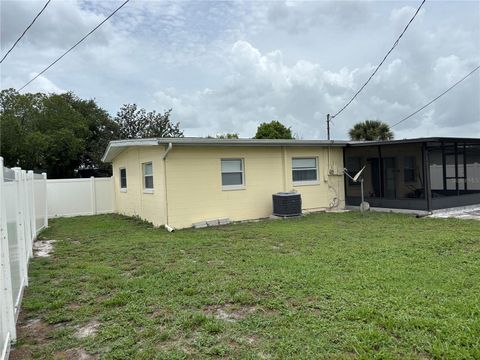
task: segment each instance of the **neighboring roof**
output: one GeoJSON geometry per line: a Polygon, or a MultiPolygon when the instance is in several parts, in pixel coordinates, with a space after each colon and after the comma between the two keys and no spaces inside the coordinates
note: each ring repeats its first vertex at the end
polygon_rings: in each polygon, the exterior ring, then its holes
{"type": "Polygon", "coordinates": [[[440,142],[450,143],[455,142],[480,143],[480,138],[470,138],[448,137],[426,137],[424,138],[402,139],[396,140],[374,141],[349,141],[347,146],[351,147],[379,145],[390,145],[411,143],[440,142]]]}
{"type": "Polygon", "coordinates": [[[327,146],[338,147],[352,146],[353,147],[359,146],[388,145],[410,143],[437,142],[459,142],[480,143],[480,138],[464,138],[442,137],[433,137],[383,141],[349,141],[327,140],[297,140],[275,139],[227,139],[205,138],[185,137],[183,138],[161,138],[139,139],[131,139],[111,141],[108,146],[102,158],[102,162],[110,162],[123,151],[129,147],[156,146],[160,145],[165,146],[171,143],[174,147],[177,146],[260,146],[264,147],[275,146],[310,146],[323,147],[327,146]]]}
{"type": "Polygon", "coordinates": [[[275,139],[229,139],[201,138],[185,137],[183,138],[163,138],[141,139],[115,140],[110,142],[102,158],[102,162],[110,162],[124,150],[129,147],[133,147],[167,145],[171,143],[174,147],[177,146],[260,146],[264,147],[277,146],[335,146],[343,147],[347,145],[349,141],[325,140],[297,140],[275,139]]]}

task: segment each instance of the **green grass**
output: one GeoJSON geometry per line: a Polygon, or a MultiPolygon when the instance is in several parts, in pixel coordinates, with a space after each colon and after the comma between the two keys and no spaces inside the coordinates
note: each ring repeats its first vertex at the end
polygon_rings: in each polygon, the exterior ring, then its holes
{"type": "Polygon", "coordinates": [[[40,237],[57,240],[53,257],[34,259],[30,265],[30,284],[24,298],[16,356],[28,358],[68,358],[72,352],[81,350],[102,359],[173,359],[218,357],[238,359],[326,358],[330,359],[375,358],[427,359],[432,358],[480,359],[480,221],[420,219],[404,215],[369,213],[323,213],[296,219],[239,224],[200,230],[186,230],[170,233],[134,219],[114,215],[57,219],[40,237]],[[97,333],[78,339],[75,331],[93,321],[98,322],[97,333]]]}

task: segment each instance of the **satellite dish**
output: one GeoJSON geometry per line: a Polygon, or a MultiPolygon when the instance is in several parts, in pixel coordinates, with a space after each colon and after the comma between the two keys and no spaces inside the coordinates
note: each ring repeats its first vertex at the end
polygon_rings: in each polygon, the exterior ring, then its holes
{"type": "Polygon", "coordinates": [[[364,170],[366,166],[365,166],[354,176],[353,181],[356,182],[358,181],[358,179],[364,170]]]}
{"type": "Polygon", "coordinates": [[[360,182],[361,188],[361,197],[360,210],[362,213],[369,210],[371,208],[370,207],[369,203],[364,201],[364,190],[363,183],[364,179],[362,178],[360,179],[361,176],[366,167],[366,166],[367,165],[363,166],[361,170],[357,172],[357,174],[353,177],[349,176],[348,169],[344,168],[344,172],[346,176],[352,180],[354,182],[360,182]]]}

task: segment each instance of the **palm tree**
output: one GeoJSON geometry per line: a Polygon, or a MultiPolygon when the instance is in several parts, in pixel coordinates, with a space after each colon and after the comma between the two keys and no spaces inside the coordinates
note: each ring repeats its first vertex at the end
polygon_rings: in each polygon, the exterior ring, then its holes
{"type": "Polygon", "coordinates": [[[394,136],[393,132],[390,130],[389,125],[380,121],[376,120],[368,120],[356,124],[350,129],[349,133],[350,139],[358,141],[363,140],[367,141],[384,140],[393,140],[394,136]]]}

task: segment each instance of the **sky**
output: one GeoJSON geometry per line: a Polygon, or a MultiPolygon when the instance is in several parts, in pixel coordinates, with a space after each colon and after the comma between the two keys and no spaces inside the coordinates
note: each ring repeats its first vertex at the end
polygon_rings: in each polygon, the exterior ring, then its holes
{"type": "MultiPolygon", "coordinates": [[[[92,99],[114,116],[124,103],[134,103],[148,110],[162,111],[172,108],[172,120],[179,123],[186,136],[205,136],[228,132],[239,133],[241,137],[253,137],[259,123],[280,120],[300,139],[326,139],[326,115],[336,113],[353,95],[368,78],[413,15],[421,1],[152,1],[132,0],[95,33],[44,74],[22,91],[58,93],[72,91],[81,98],[92,99]]],[[[347,139],[349,130],[356,122],[376,118],[391,125],[418,109],[480,64],[480,1],[440,1],[428,0],[397,46],[372,80],[349,107],[334,119],[331,130],[332,139],[347,139]]],[[[1,89],[21,87],[111,13],[122,2],[104,1],[52,0],[44,12],[2,64],[0,70],[1,89]]],[[[397,139],[433,136],[480,136],[480,70],[420,113],[392,129],[397,139]]],[[[46,1],[1,0],[0,11],[2,56],[41,9],[46,1]]]]}

